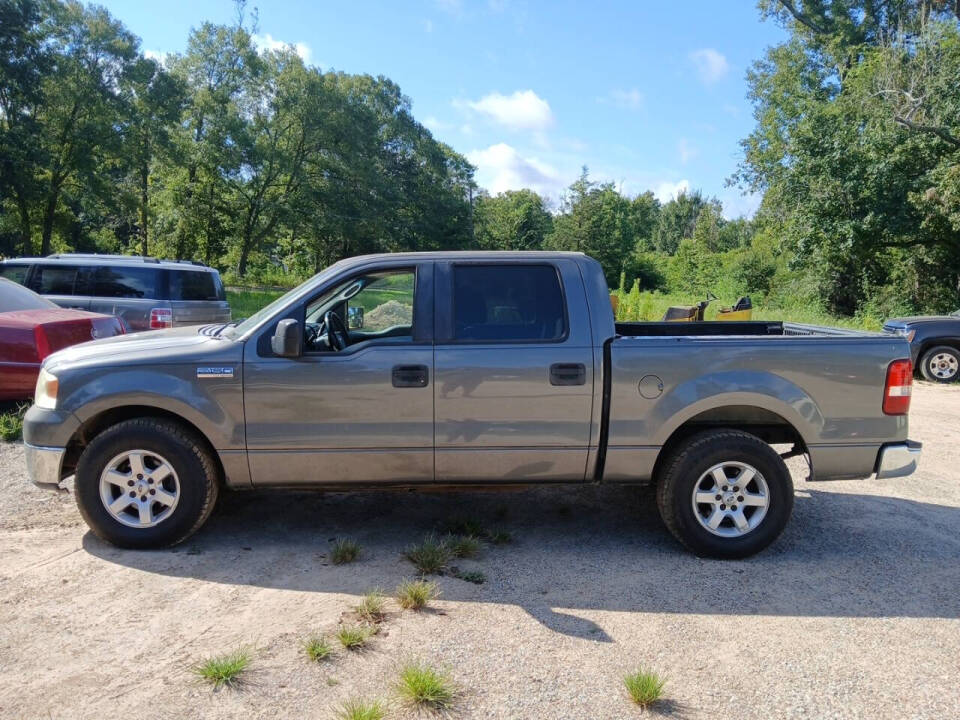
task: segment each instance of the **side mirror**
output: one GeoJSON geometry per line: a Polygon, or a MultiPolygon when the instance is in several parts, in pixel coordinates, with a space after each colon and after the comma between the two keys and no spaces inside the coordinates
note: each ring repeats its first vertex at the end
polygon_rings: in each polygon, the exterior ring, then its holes
{"type": "Polygon", "coordinates": [[[301,325],[296,319],[284,319],[279,322],[275,333],[271,339],[271,349],[275,356],[293,358],[301,356],[303,337],[301,325]]]}
{"type": "Polygon", "coordinates": [[[355,307],[348,307],[348,329],[352,330],[355,329],[362,329],[364,324],[364,311],[363,307],[357,306],[355,307]]]}

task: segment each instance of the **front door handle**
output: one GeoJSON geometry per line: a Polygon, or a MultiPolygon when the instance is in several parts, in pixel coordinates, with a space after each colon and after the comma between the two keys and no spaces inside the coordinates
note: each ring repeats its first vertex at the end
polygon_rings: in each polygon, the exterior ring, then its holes
{"type": "Polygon", "coordinates": [[[558,363],[550,366],[550,381],[551,385],[560,386],[565,386],[584,385],[586,380],[586,369],[584,364],[580,363],[558,363]]]}
{"type": "Polygon", "coordinates": [[[410,387],[426,387],[428,384],[428,369],[426,365],[397,365],[392,368],[392,385],[397,388],[410,387]]]}

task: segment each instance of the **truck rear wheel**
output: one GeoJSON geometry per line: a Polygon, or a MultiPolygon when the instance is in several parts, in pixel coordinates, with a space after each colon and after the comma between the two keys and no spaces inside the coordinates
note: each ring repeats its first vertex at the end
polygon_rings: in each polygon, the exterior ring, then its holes
{"type": "Polygon", "coordinates": [[[772,448],[756,436],[737,430],[713,430],[694,435],[674,449],[663,465],[658,478],[657,499],[659,511],[666,526],[678,540],[697,555],[723,559],[743,558],[759,552],[776,540],[786,526],[793,509],[793,483],[784,462],[772,448]]]}
{"type": "Polygon", "coordinates": [[[179,543],[195,532],[209,517],[218,496],[219,476],[216,464],[205,444],[191,432],[173,422],[154,418],[139,418],[118,423],[94,438],[82,453],[76,469],[75,496],[80,513],[92,531],[100,538],[119,547],[135,549],[161,548],[179,543]]]}

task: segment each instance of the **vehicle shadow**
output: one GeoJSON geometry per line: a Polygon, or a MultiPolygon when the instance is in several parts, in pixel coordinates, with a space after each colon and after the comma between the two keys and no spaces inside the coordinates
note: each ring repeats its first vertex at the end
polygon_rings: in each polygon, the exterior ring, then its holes
{"type": "Polygon", "coordinates": [[[576,614],[578,610],[791,616],[960,618],[960,508],[885,497],[840,493],[805,484],[797,494],[794,516],[784,535],[765,552],[744,561],[715,561],[695,557],[677,544],[662,526],[648,491],[621,487],[544,488],[509,492],[426,493],[371,491],[344,493],[228,493],[204,530],[182,545],[167,551],[139,552],[115,549],[87,533],[82,547],[102,560],[149,572],[227,584],[306,591],[360,594],[376,587],[390,588],[415,573],[402,551],[450,518],[474,518],[489,528],[503,528],[514,536],[511,544],[486,546],[478,560],[457,563],[484,571],[488,582],[478,586],[451,578],[444,581],[444,599],[517,604],[548,628],[564,634],[602,642],[611,640],[597,624],[576,614]],[[359,563],[335,566],[327,560],[331,540],[349,536],[364,547],[359,563]]]}

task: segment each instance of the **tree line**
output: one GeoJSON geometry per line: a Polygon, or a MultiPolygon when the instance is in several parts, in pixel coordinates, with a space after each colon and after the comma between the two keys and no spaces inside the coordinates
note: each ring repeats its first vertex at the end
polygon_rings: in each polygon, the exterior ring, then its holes
{"type": "Polygon", "coordinates": [[[960,55],[957,2],[942,0],[760,0],[760,14],[787,29],[788,40],[769,49],[747,74],[757,125],[743,143],[742,161],[730,182],[764,198],[754,219],[727,220],[719,202],[694,190],[661,204],[650,191],[629,198],[613,184],[593,181],[585,168],[556,205],[529,189],[490,195],[476,186],[472,165],[418,122],[400,88],[387,78],[322,70],[305,64],[293,49],[259,50],[253,38],[256,22],[239,2],[233,25],[204,24],[190,32],[185,51],[160,61],[141,52],[139,40],[104,9],[69,0],[0,0],[0,255],[43,254],[61,250],[137,253],[203,260],[241,282],[288,283],[349,255],[369,252],[444,249],[559,249],[584,251],[601,261],[610,284],[686,293],[759,294],[772,304],[816,306],[838,314],[947,310],[960,305],[960,55]]]}

